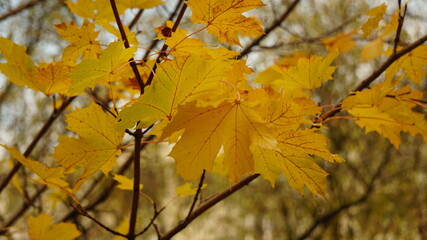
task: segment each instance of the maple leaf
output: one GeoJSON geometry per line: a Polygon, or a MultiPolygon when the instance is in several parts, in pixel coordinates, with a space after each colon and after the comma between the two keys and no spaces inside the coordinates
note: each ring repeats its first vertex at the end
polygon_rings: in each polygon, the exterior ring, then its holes
{"type": "Polygon", "coordinates": [[[197,99],[203,99],[203,96],[216,96],[222,93],[218,90],[225,84],[219,81],[226,78],[226,74],[232,67],[229,61],[205,61],[199,57],[195,56],[188,56],[172,61],[167,61],[160,64],[158,68],[152,85],[146,88],[145,93],[138,98],[132,105],[125,108],[118,114],[118,128],[123,129],[131,127],[138,121],[140,121],[139,127],[148,127],[156,121],[164,119],[172,119],[176,114],[178,106],[190,101],[197,99]]]}
{"type": "MultiPolygon", "coordinates": [[[[119,29],[114,26],[107,20],[103,19],[104,20],[98,20],[97,23],[99,25],[103,27],[103,28],[117,37],[117,39],[122,39],[119,29]]],[[[125,25],[123,27],[124,30],[130,45],[131,46],[138,46],[139,44],[134,32],[131,32],[129,28],[125,25]]]]}
{"type": "Polygon", "coordinates": [[[49,215],[43,213],[35,217],[31,217],[33,216],[28,217],[29,237],[33,240],[55,240],[59,239],[64,240],[69,240],[76,239],[81,234],[76,228],[75,224],[69,223],[63,223],[53,224],[52,219],[49,215]]]}
{"type": "Polygon", "coordinates": [[[119,12],[123,13],[125,9],[129,8],[148,9],[155,7],[164,3],[163,1],[159,0],[117,0],[117,6],[119,10],[119,12]]]}
{"type": "Polygon", "coordinates": [[[225,101],[215,107],[211,106],[199,107],[195,102],[191,102],[181,107],[175,117],[164,129],[161,140],[175,132],[185,128],[185,131],[169,155],[175,159],[177,164],[177,172],[185,179],[197,179],[205,168],[208,171],[212,170],[214,161],[221,147],[223,147],[225,155],[224,164],[229,171],[228,177],[230,181],[236,181],[245,174],[253,171],[253,156],[248,147],[254,144],[266,148],[274,148],[276,142],[272,135],[271,131],[266,123],[262,122],[261,117],[263,107],[260,101],[256,102],[240,101],[237,100],[233,101],[225,101]]]}
{"type": "Polygon", "coordinates": [[[356,47],[356,46],[355,42],[351,39],[348,37],[354,34],[354,32],[353,32],[345,34],[346,33],[340,33],[337,35],[333,37],[323,39],[322,42],[329,51],[337,51],[341,53],[344,53],[351,50],[356,47]]]}
{"type": "Polygon", "coordinates": [[[376,39],[376,40],[370,42],[365,45],[362,50],[361,53],[360,57],[361,61],[368,61],[374,59],[378,57],[383,53],[383,49],[384,41],[380,39],[376,39]]]}
{"type": "Polygon", "coordinates": [[[238,33],[247,36],[255,36],[264,33],[260,25],[260,22],[256,18],[243,16],[242,13],[256,8],[262,7],[265,5],[259,0],[190,0],[186,3],[192,10],[193,14],[191,20],[196,23],[205,24],[208,32],[214,35],[222,42],[226,42],[230,44],[241,46],[238,37],[238,33]]]}
{"type": "MultiPolygon", "coordinates": [[[[179,197],[182,197],[194,195],[197,193],[198,187],[193,188],[191,182],[186,182],[188,183],[185,183],[180,186],[175,190],[179,197]]],[[[200,189],[204,189],[207,185],[205,182],[200,189]]]]}
{"type": "Polygon", "coordinates": [[[102,50],[101,47],[100,42],[96,40],[99,32],[94,31],[95,29],[95,24],[85,20],[80,28],[73,20],[68,24],[63,23],[55,25],[57,31],[60,35],[60,38],[67,41],[71,43],[64,49],[62,59],[67,62],[73,65],[75,64],[77,59],[81,56],[83,60],[88,59],[97,59],[102,50]]]}
{"type": "MultiPolygon", "coordinates": [[[[120,183],[116,187],[123,190],[133,190],[134,178],[130,179],[122,175],[116,174],[112,174],[114,175],[113,179],[120,183]]],[[[143,188],[143,186],[141,183],[140,185],[140,190],[144,189],[143,188]]]]}
{"type": "MultiPolygon", "coordinates": [[[[77,2],[67,1],[65,2],[72,13],[73,13],[83,18],[89,18],[94,20],[105,19],[110,20],[108,21],[113,21],[115,20],[110,4],[105,4],[108,3],[104,0],[78,0],[77,2]]],[[[124,12],[119,12],[120,14],[124,12]]]]}
{"type": "Polygon", "coordinates": [[[287,91],[291,92],[295,90],[302,89],[312,89],[320,87],[323,82],[327,81],[332,79],[332,74],[336,68],[335,66],[330,66],[333,60],[337,57],[338,53],[332,52],[325,57],[315,56],[311,56],[307,58],[300,58],[297,65],[292,67],[277,67],[273,69],[277,72],[275,77],[268,79],[273,81],[272,82],[268,82],[264,80],[257,80],[264,83],[268,83],[276,86],[280,86],[284,87],[287,91]]]}
{"type": "Polygon", "coordinates": [[[371,35],[372,31],[376,29],[380,21],[383,17],[386,11],[387,7],[387,5],[386,4],[382,4],[378,6],[369,10],[366,14],[368,16],[370,16],[368,20],[362,25],[361,29],[363,32],[363,37],[365,38],[371,35]]]}
{"type": "Polygon", "coordinates": [[[64,169],[59,167],[49,167],[37,161],[27,158],[20,153],[16,148],[9,147],[4,145],[0,145],[1,146],[8,150],[12,157],[22,164],[24,166],[37,175],[41,179],[37,179],[37,181],[48,186],[57,188],[66,191],[67,193],[71,193],[67,187],[68,183],[61,179],[64,177],[64,169]]]}
{"type": "Polygon", "coordinates": [[[71,71],[72,67],[66,64],[62,61],[58,61],[60,62],[56,62],[48,64],[40,64],[31,75],[31,77],[36,85],[37,90],[42,92],[49,96],[54,93],[60,93],[66,95],[71,84],[71,80],[68,76],[68,73],[71,71]]]}
{"type": "MultiPolygon", "coordinates": [[[[420,84],[425,77],[426,73],[425,68],[427,65],[427,45],[423,45],[418,47],[407,54],[401,57],[396,61],[387,69],[386,74],[386,79],[391,80],[395,76],[396,76],[399,71],[403,70],[402,72],[416,84],[420,84]]],[[[387,52],[388,55],[392,53],[390,48],[387,52]]]]}
{"type": "Polygon", "coordinates": [[[32,89],[37,89],[37,85],[33,82],[30,76],[36,67],[30,57],[26,53],[26,47],[16,44],[12,41],[6,38],[0,37],[0,51],[4,59],[8,61],[5,63],[0,63],[0,72],[7,76],[9,79],[9,81],[19,86],[26,86],[32,89]]]}
{"type": "Polygon", "coordinates": [[[394,90],[397,83],[384,82],[371,89],[366,89],[346,98],[342,103],[342,107],[354,116],[356,122],[360,127],[364,127],[367,132],[375,131],[388,138],[393,145],[398,148],[401,142],[400,137],[400,132],[408,132],[412,135],[421,134],[426,142],[427,140],[427,123],[425,119],[424,114],[416,112],[412,110],[416,105],[416,100],[422,99],[423,93],[419,91],[413,91],[408,85],[398,90],[394,90]]]}
{"type": "Polygon", "coordinates": [[[68,129],[75,132],[80,136],[76,139],[71,137],[61,136],[59,140],[59,144],[55,149],[53,156],[58,164],[62,166],[66,173],[72,173],[76,167],[82,167],[83,171],[76,181],[73,191],[77,191],[81,184],[98,170],[102,170],[106,175],[115,164],[116,156],[121,153],[120,144],[124,133],[116,133],[116,123],[115,118],[102,110],[103,109],[95,104],[91,104],[88,108],[78,109],[67,115],[68,129]]]}
{"type": "Polygon", "coordinates": [[[320,112],[320,108],[311,100],[307,98],[292,98],[283,92],[280,96],[276,96],[277,100],[270,100],[269,106],[270,108],[263,116],[265,121],[271,124],[274,129],[274,136],[277,140],[277,149],[268,149],[257,146],[251,146],[255,161],[254,164],[254,171],[260,174],[274,186],[275,181],[280,173],[283,173],[291,186],[302,193],[305,184],[313,194],[324,194],[327,173],[318,166],[312,156],[318,156],[330,162],[341,162],[342,160],[338,155],[330,153],[326,145],[327,141],[327,137],[321,134],[317,133],[312,129],[302,129],[302,125],[310,123],[308,116],[313,116],[320,112]]]}
{"type": "Polygon", "coordinates": [[[72,83],[69,90],[69,94],[74,95],[84,93],[85,88],[88,87],[93,88],[97,84],[107,84],[117,80],[120,76],[118,71],[132,58],[135,51],[135,48],[124,49],[122,40],[116,42],[112,42],[101,54],[100,58],[95,60],[84,60],[68,75],[72,78],[72,83]]]}

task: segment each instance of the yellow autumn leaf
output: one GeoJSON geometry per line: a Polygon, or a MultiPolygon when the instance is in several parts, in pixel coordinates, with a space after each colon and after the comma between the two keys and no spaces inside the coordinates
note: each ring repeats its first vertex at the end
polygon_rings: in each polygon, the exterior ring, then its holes
{"type": "Polygon", "coordinates": [[[249,36],[256,36],[264,33],[260,25],[260,21],[253,17],[246,17],[241,14],[252,9],[263,7],[265,5],[259,0],[190,0],[186,3],[192,10],[192,15],[191,20],[196,23],[205,24],[208,32],[214,35],[222,42],[226,42],[230,44],[241,46],[238,38],[238,34],[249,36]]]}
{"type": "MultiPolygon", "coordinates": [[[[427,45],[423,45],[416,48],[407,54],[401,57],[392,64],[386,71],[386,79],[390,80],[394,78],[400,71],[415,83],[417,84],[421,84],[423,79],[425,79],[426,73],[425,69],[427,65],[427,45]]],[[[391,55],[391,48],[386,52],[391,55]]]]}
{"type": "Polygon", "coordinates": [[[60,167],[49,167],[41,163],[31,159],[27,158],[20,153],[16,148],[9,147],[4,145],[0,145],[7,150],[8,150],[12,157],[39,177],[40,177],[39,182],[40,182],[49,186],[56,187],[60,189],[67,189],[68,183],[63,180],[64,174],[64,169],[60,167]]]}
{"type": "MultiPolygon", "coordinates": [[[[108,1],[104,0],[77,0],[76,2],[72,1],[66,1],[66,3],[71,12],[83,18],[87,18],[95,20],[106,19],[109,21],[115,21],[114,15],[113,15],[111,6],[108,1]]],[[[118,13],[121,14],[123,13],[124,9],[118,13]]]]}
{"type": "Polygon", "coordinates": [[[83,60],[88,59],[97,59],[102,50],[100,42],[96,39],[99,32],[95,32],[95,24],[85,20],[80,28],[73,20],[69,24],[63,23],[55,25],[57,31],[60,35],[59,37],[64,40],[65,40],[71,43],[64,50],[62,56],[62,60],[74,66],[81,55],[83,60]]]}
{"type": "Polygon", "coordinates": [[[302,193],[305,185],[313,194],[324,194],[327,173],[318,166],[312,156],[317,156],[331,162],[342,162],[342,160],[338,155],[330,153],[327,147],[327,137],[319,133],[312,129],[302,129],[303,126],[312,122],[307,117],[314,116],[320,112],[320,108],[311,100],[307,98],[292,98],[286,94],[282,93],[282,95],[277,97],[278,101],[271,100],[269,104],[270,109],[263,115],[265,121],[269,123],[274,130],[274,135],[277,140],[277,149],[268,149],[257,146],[251,146],[255,161],[254,164],[254,171],[260,174],[274,186],[275,181],[280,174],[283,173],[291,186],[302,193]]]}
{"type": "Polygon", "coordinates": [[[427,123],[423,114],[412,110],[416,105],[416,101],[422,99],[424,93],[412,90],[409,86],[405,86],[397,90],[394,90],[398,82],[392,83],[386,82],[376,86],[371,89],[366,89],[346,98],[342,104],[343,109],[353,115],[356,122],[359,126],[365,128],[366,132],[376,131],[383,136],[389,139],[394,146],[398,148],[401,142],[400,136],[401,132],[407,132],[414,136],[418,134],[422,135],[425,141],[427,141],[427,123]]]}
{"type": "Polygon", "coordinates": [[[121,153],[120,146],[123,134],[116,132],[116,119],[108,113],[104,112],[101,107],[93,103],[88,108],[78,109],[67,115],[68,129],[77,133],[80,136],[77,138],[61,136],[59,140],[59,145],[55,148],[55,152],[52,156],[55,158],[56,162],[62,166],[67,173],[72,173],[76,167],[81,167],[83,170],[74,185],[73,191],[77,191],[81,184],[98,170],[102,170],[106,175],[116,163],[116,156],[121,153]]]}
{"type": "Polygon", "coordinates": [[[71,84],[71,80],[68,76],[68,74],[72,69],[72,67],[66,64],[62,61],[51,63],[49,64],[43,63],[39,65],[31,75],[31,78],[37,86],[37,90],[42,92],[49,96],[54,93],[60,93],[66,95],[71,84]]]}
{"type": "Polygon", "coordinates": [[[43,213],[35,217],[30,216],[28,219],[29,237],[33,240],[59,240],[57,239],[66,240],[72,240],[77,238],[81,234],[76,228],[75,224],[70,223],[66,223],[60,222],[62,223],[53,224],[52,219],[49,215],[43,213]]]}
{"type": "Polygon", "coordinates": [[[226,101],[215,107],[210,106],[202,107],[197,106],[196,102],[191,102],[181,107],[172,122],[165,127],[161,139],[169,136],[173,133],[182,129],[186,129],[183,134],[169,155],[176,160],[177,168],[177,172],[185,179],[197,179],[201,174],[204,169],[211,171],[213,167],[214,161],[221,147],[223,147],[225,156],[224,165],[228,170],[229,174],[228,177],[230,181],[237,181],[243,175],[253,171],[253,156],[249,149],[250,145],[255,145],[265,148],[275,148],[276,141],[272,136],[272,131],[265,122],[262,122],[261,117],[263,106],[261,101],[256,102],[234,100],[236,101],[226,101]]]}
{"type": "MultiPolygon", "coordinates": [[[[197,192],[198,187],[192,187],[192,183],[190,182],[186,182],[188,183],[185,183],[180,186],[175,190],[179,197],[183,197],[188,196],[195,195],[197,192]]],[[[207,185],[205,182],[200,189],[204,189],[207,185]]]]}
{"type": "MultiPolygon", "coordinates": [[[[116,36],[117,39],[122,39],[119,29],[114,26],[107,20],[99,20],[98,19],[97,24],[101,26],[106,30],[112,34],[116,36]]],[[[138,41],[134,32],[131,32],[127,26],[125,24],[123,27],[124,30],[130,45],[131,46],[135,46],[135,47],[139,45],[138,41]]]]}
{"type": "Polygon", "coordinates": [[[378,57],[384,52],[383,49],[384,43],[382,39],[376,39],[366,44],[363,48],[361,52],[360,59],[362,61],[369,61],[374,59],[378,57]]]}
{"type": "MultiPolygon", "coordinates": [[[[122,175],[116,174],[112,174],[114,175],[113,179],[120,183],[116,187],[123,190],[133,190],[134,178],[130,179],[122,175]]],[[[143,186],[141,183],[140,185],[140,190],[144,189],[143,188],[143,186]]]]}
{"type": "Polygon", "coordinates": [[[133,126],[139,120],[139,127],[148,127],[156,121],[164,119],[170,120],[176,115],[177,107],[185,103],[196,99],[200,99],[204,96],[216,96],[222,93],[220,90],[225,84],[219,81],[227,78],[226,74],[232,68],[231,61],[205,61],[199,57],[193,56],[188,56],[174,61],[169,61],[159,64],[156,74],[153,81],[153,84],[145,89],[145,93],[138,98],[132,105],[124,108],[118,115],[118,129],[122,130],[133,126]]]}
{"type": "Polygon", "coordinates": [[[19,86],[26,86],[29,88],[37,90],[37,86],[32,80],[30,76],[35,68],[34,64],[31,58],[27,55],[25,47],[17,44],[10,40],[6,38],[0,37],[0,52],[3,57],[7,62],[5,63],[0,63],[0,72],[7,76],[9,81],[19,86]]]}
{"type": "Polygon", "coordinates": [[[378,6],[369,10],[366,15],[369,16],[368,20],[362,25],[361,29],[363,33],[363,38],[366,38],[371,35],[373,31],[377,28],[380,21],[383,17],[385,13],[387,8],[387,4],[382,4],[378,6]]]}
{"type": "Polygon", "coordinates": [[[337,52],[332,52],[325,57],[317,56],[311,56],[307,58],[300,58],[297,65],[289,68],[283,68],[281,67],[275,68],[282,76],[278,79],[272,79],[274,80],[271,84],[284,87],[287,91],[292,92],[293,90],[304,89],[312,89],[320,87],[322,83],[328,81],[332,79],[332,75],[336,68],[335,66],[331,66],[331,64],[338,54],[337,52]]]}
{"type": "Polygon", "coordinates": [[[132,58],[136,48],[131,48],[125,49],[122,41],[118,41],[110,43],[109,47],[102,52],[100,58],[95,60],[84,60],[68,75],[72,78],[72,83],[69,90],[69,94],[74,95],[84,93],[85,88],[88,87],[93,88],[97,84],[107,84],[116,81],[120,78],[119,70],[130,66],[126,66],[130,58],[132,58]]]}
{"type": "MultiPolygon", "coordinates": [[[[120,223],[114,230],[125,235],[128,233],[129,227],[129,218],[125,217],[120,223]]],[[[111,240],[126,240],[126,238],[119,236],[113,236],[115,237],[111,240]]]]}
{"type": "Polygon", "coordinates": [[[163,1],[159,0],[117,0],[116,2],[119,10],[121,12],[128,8],[148,9],[155,7],[164,3],[163,1]]]}
{"type": "Polygon", "coordinates": [[[333,37],[323,39],[322,42],[329,51],[337,51],[341,53],[344,53],[351,50],[355,48],[356,46],[355,42],[348,36],[350,36],[354,34],[353,32],[345,34],[346,33],[340,33],[337,35],[333,37]]]}

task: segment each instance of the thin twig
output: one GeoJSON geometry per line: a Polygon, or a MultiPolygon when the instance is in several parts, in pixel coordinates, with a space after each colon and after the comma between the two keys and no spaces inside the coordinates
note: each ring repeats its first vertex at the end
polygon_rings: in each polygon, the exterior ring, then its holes
{"type": "Polygon", "coordinates": [[[186,218],[187,219],[189,218],[193,211],[197,201],[202,189],[205,176],[206,170],[204,169],[199,182],[196,194],[195,195],[191,206],[189,210],[188,214],[186,218]]]}
{"type": "Polygon", "coordinates": [[[69,205],[76,211],[82,215],[90,219],[101,227],[105,229],[107,231],[115,235],[124,237],[126,238],[127,236],[112,229],[102,223],[98,220],[92,216],[80,205],[76,204],[77,205],[71,204],[69,205]]]}
{"type": "Polygon", "coordinates": [[[281,16],[280,18],[276,19],[276,21],[274,21],[272,25],[265,29],[265,34],[260,36],[256,39],[249,45],[242,50],[238,59],[240,59],[250,53],[253,47],[259,45],[262,40],[269,35],[270,31],[271,32],[283,23],[294,9],[300,1],[301,0],[294,0],[287,9],[281,16]]]}
{"type": "Polygon", "coordinates": [[[398,16],[398,25],[394,41],[393,53],[396,53],[397,51],[398,46],[400,41],[400,37],[403,25],[404,19],[406,15],[407,9],[407,4],[405,4],[403,12],[403,14],[401,14],[401,0],[398,0],[399,13],[398,16]]]}
{"type": "MultiPolygon", "coordinates": [[[[28,157],[34,149],[35,147],[41,139],[48,131],[54,122],[69,105],[76,98],[74,97],[70,97],[64,102],[63,103],[59,109],[55,109],[53,110],[51,115],[34,138],[23,154],[26,157],[28,157]]],[[[9,183],[13,177],[18,171],[21,168],[22,164],[18,162],[17,162],[9,173],[0,184],[0,193],[2,192],[9,183]]]]}
{"type": "MultiPolygon", "coordinates": [[[[130,47],[129,42],[127,37],[122,23],[118,11],[115,1],[116,0],[110,0],[110,4],[112,8],[115,18],[117,25],[118,25],[122,40],[124,41],[124,45],[126,49],[130,47]]],[[[143,94],[145,85],[140,74],[136,64],[133,59],[132,57],[129,61],[132,69],[139,85],[140,89],[140,93],[143,94]]]]}
{"type": "MultiPolygon", "coordinates": [[[[159,41],[158,39],[153,39],[151,43],[147,49],[147,51],[145,53],[143,58],[141,58],[145,61],[147,60],[150,54],[152,49],[156,46],[159,41]]],[[[185,1],[181,0],[179,1],[178,1],[176,6],[174,10],[170,15],[167,21],[172,21],[175,16],[180,8],[182,3],[185,1]]]]}
{"type": "Polygon", "coordinates": [[[129,30],[131,30],[133,28],[140,18],[141,17],[144,10],[145,9],[140,9],[131,22],[128,26],[129,30]]]}
{"type": "Polygon", "coordinates": [[[260,176],[259,174],[255,174],[246,177],[241,180],[233,185],[222,192],[211,197],[200,205],[194,209],[194,210],[185,220],[180,222],[166,233],[159,238],[161,240],[165,240],[170,239],[185,228],[187,226],[194,220],[202,214],[223,200],[242,188],[260,176]]]}
{"type": "Polygon", "coordinates": [[[135,141],[134,156],[134,160],[133,164],[134,170],[134,176],[133,193],[131,210],[130,217],[129,225],[128,240],[132,240],[135,239],[135,230],[137,218],[139,198],[140,193],[140,158],[141,146],[141,142],[143,135],[143,134],[141,129],[137,129],[134,134],[135,141]]]}
{"type": "MultiPolygon", "coordinates": [[[[146,85],[151,85],[152,81],[154,77],[155,71],[156,73],[157,66],[166,55],[166,51],[168,47],[165,43],[160,51],[160,54],[159,54],[153,67],[147,80],[146,85]]],[[[187,5],[184,3],[182,6],[177,18],[172,28],[172,32],[175,32],[179,25],[182,19],[187,8],[187,5]]]]}
{"type": "Polygon", "coordinates": [[[166,207],[164,207],[159,210],[157,210],[156,203],[153,203],[154,212],[153,216],[147,226],[140,232],[135,235],[136,236],[142,235],[143,234],[148,231],[148,230],[152,225],[155,226],[154,222],[160,214],[165,208],[166,207]]]}
{"type": "Polygon", "coordinates": [[[46,0],[33,0],[29,2],[21,5],[14,9],[9,11],[1,16],[0,17],[0,21],[4,20],[9,17],[19,13],[22,11],[32,7],[38,3],[45,1],[46,0]]]}

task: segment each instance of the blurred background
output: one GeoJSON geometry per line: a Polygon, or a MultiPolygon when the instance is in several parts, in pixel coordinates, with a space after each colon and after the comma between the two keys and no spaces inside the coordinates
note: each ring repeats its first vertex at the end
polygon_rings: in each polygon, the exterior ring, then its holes
{"type": "MultiPolygon", "coordinates": [[[[327,190],[325,196],[314,196],[307,190],[303,195],[290,188],[283,175],[277,182],[274,188],[264,179],[259,178],[211,209],[181,232],[173,239],[231,239],[254,240],[289,239],[427,239],[427,147],[420,136],[412,137],[403,133],[401,148],[396,149],[387,140],[375,133],[367,134],[352,121],[344,120],[328,121],[325,131],[329,138],[331,151],[340,155],[346,162],[333,165],[319,159],[319,164],[329,173],[327,190]]],[[[343,33],[348,33],[361,26],[367,20],[366,11],[385,2],[388,6],[386,20],[398,7],[398,1],[361,0],[355,1],[329,0],[301,0],[287,20],[277,28],[245,57],[248,65],[256,71],[249,80],[275,62],[298,51],[324,56],[327,52],[321,40],[343,33]]],[[[0,35],[27,47],[27,52],[35,62],[49,62],[59,60],[61,51],[68,43],[60,39],[53,25],[73,20],[80,24],[84,21],[71,13],[63,0],[1,0],[0,5],[0,35]],[[33,5],[11,14],[12,10],[29,3],[33,5]]],[[[138,228],[142,229],[153,215],[153,201],[159,209],[166,207],[155,223],[163,233],[185,218],[193,197],[178,197],[174,190],[184,182],[175,172],[174,160],[165,156],[170,148],[164,143],[153,143],[146,146],[143,152],[142,175],[145,196],[141,201],[138,228]]],[[[24,87],[18,87],[10,83],[0,73],[0,143],[14,146],[23,151],[51,113],[54,99],[24,87]]],[[[334,104],[348,94],[351,89],[372,72],[386,57],[364,62],[360,62],[360,46],[366,43],[365,39],[353,37],[358,47],[339,56],[335,63],[340,67],[334,72],[334,80],[328,82],[315,92],[315,99],[320,105],[334,104]]],[[[95,203],[90,213],[112,228],[120,225],[130,211],[131,192],[114,189],[107,195],[103,195],[106,188],[111,186],[111,180],[99,173],[84,185],[78,197],[84,198],[82,206],[95,203]]],[[[41,211],[46,211],[58,221],[64,220],[74,222],[82,233],[79,239],[113,239],[112,235],[86,218],[73,213],[64,195],[54,190],[48,190],[37,200],[26,214],[34,215],[41,211]]],[[[18,177],[0,196],[0,222],[7,222],[26,200],[42,187],[30,179],[29,172],[21,170],[18,177]]],[[[165,0],[166,4],[143,12],[141,18],[132,28],[140,43],[136,59],[143,57],[154,36],[154,27],[160,26],[171,16],[179,2],[174,0],[165,0]]],[[[410,43],[427,33],[427,5],[425,0],[413,0],[409,2],[401,38],[403,43],[410,43]]],[[[58,142],[58,135],[66,134],[64,118],[60,118],[33,151],[31,158],[46,162],[53,161],[48,156],[58,142]]],[[[292,1],[286,0],[262,0],[267,6],[247,13],[260,18],[264,26],[268,26],[285,11],[292,1]]],[[[232,185],[222,177],[208,172],[205,180],[208,185],[202,194],[202,199],[226,189],[232,185]]],[[[5,239],[27,239],[25,214],[10,229],[5,239]]],[[[241,51],[240,47],[223,45],[203,31],[196,36],[209,44],[241,51]]],[[[0,154],[0,176],[6,176],[12,165],[2,148],[0,154]]],[[[190,9],[179,27],[192,31],[201,27],[189,22],[190,9]]],[[[138,9],[126,10],[123,20],[128,26],[137,13],[138,9]]],[[[122,168],[131,154],[131,149],[120,157],[117,169],[122,168]]],[[[101,32],[99,39],[103,44],[113,40],[113,35],[101,32]]],[[[87,105],[91,98],[82,95],[74,104],[78,106],[87,105]]],[[[140,239],[157,239],[155,231],[151,229],[140,239]]],[[[100,98],[109,103],[109,95],[97,88],[100,98]]],[[[243,46],[250,44],[253,39],[241,38],[243,46]]],[[[427,82],[424,77],[420,90],[427,91],[427,82]]],[[[152,48],[159,49],[163,45],[159,43],[152,48]]],[[[131,175],[130,171],[124,171],[126,175],[131,175]]]]}

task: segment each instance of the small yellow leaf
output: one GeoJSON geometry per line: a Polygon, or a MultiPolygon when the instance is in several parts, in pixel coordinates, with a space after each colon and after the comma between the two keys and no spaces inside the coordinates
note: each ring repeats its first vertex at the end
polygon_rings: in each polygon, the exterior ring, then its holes
{"type": "Polygon", "coordinates": [[[367,15],[371,17],[364,23],[364,24],[361,28],[363,32],[363,38],[367,38],[371,34],[374,29],[376,29],[380,21],[383,17],[386,11],[387,7],[387,5],[385,4],[381,4],[381,5],[374,8],[373,8],[367,12],[367,15]]]}
{"type": "Polygon", "coordinates": [[[102,50],[100,42],[96,40],[98,34],[95,30],[95,24],[85,20],[81,27],[77,26],[74,21],[73,21],[68,24],[63,23],[55,25],[57,31],[60,35],[60,38],[67,41],[72,43],[64,49],[63,53],[62,60],[74,66],[81,55],[83,59],[97,59],[102,50]]]}
{"type": "MultiPolygon", "coordinates": [[[[116,186],[118,188],[124,190],[133,190],[134,178],[130,179],[122,175],[117,174],[113,174],[114,176],[114,180],[115,180],[120,183],[120,184],[116,186]]],[[[141,183],[140,185],[140,190],[144,189],[143,188],[143,186],[141,183]]]]}
{"type": "Polygon", "coordinates": [[[376,39],[366,44],[362,49],[360,57],[361,61],[367,61],[372,60],[378,57],[384,52],[383,49],[384,42],[380,39],[376,39]]]}
{"type": "MultiPolygon", "coordinates": [[[[179,197],[182,197],[194,195],[197,193],[198,187],[193,188],[191,182],[188,182],[183,184],[176,189],[176,193],[177,193],[179,197]]],[[[205,182],[200,189],[204,189],[207,185],[205,182]]]]}
{"type": "Polygon", "coordinates": [[[253,17],[246,17],[241,14],[252,9],[264,6],[261,0],[242,0],[238,1],[232,0],[190,0],[186,3],[192,10],[192,15],[191,20],[196,23],[205,24],[208,32],[216,36],[220,41],[235,45],[240,45],[240,42],[238,38],[238,33],[247,36],[256,36],[263,33],[259,20],[253,17]]]}
{"type": "MultiPolygon", "coordinates": [[[[125,235],[126,235],[129,229],[129,218],[127,217],[126,216],[114,230],[125,235]]],[[[126,238],[120,236],[116,236],[111,240],[126,240],[126,238]]]]}
{"type": "Polygon", "coordinates": [[[77,229],[75,225],[71,223],[64,223],[62,222],[57,224],[53,224],[51,217],[46,214],[41,214],[33,218],[31,216],[28,218],[29,236],[32,240],[59,240],[57,239],[66,240],[72,240],[77,238],[81,233],[77,229]]]}
{"type": "MultiPolygon", "coordinates": [[[[65,2],[72,13],[73,13],[83,18],[89,18],[95,20],[106,19],[109,21],[115,21],[115,17],[112,13],[112,9],[108,1],[104,0],[77,0],[77,2],[69,1],[65,2]]],[[[124,11],[124,9],[119,9],[119,14],[122,14],[124,11]]]]}
{"type": "Polygon", "coordinates": [[[341,33],[336,36],[324,39],[322,41],[326,48],[330,51],[337,51],[341,53],[344,53],[351,50],[356,47],[356,45],[354,41],[348,37],[354,33],[344,34],[346,33],[341,33]]]}
{"type": "Polygon", "coordinates": [[[116,42],[112,42],[107,49],[102,52],[100,58],[95,60],[83,60],[69,75],[73,81],[69,90],[69,94],[74,95],[84,93],[85,88],[89,87],[92,88],[97,84],[106,84],[116,81],[121,77],[118,71],[125,67],[131,68],[130,66],[126,66],[130,58],[132,58],[136,48],[131,48],[125,49],[122,41],[118,41],[116,42]]]}

